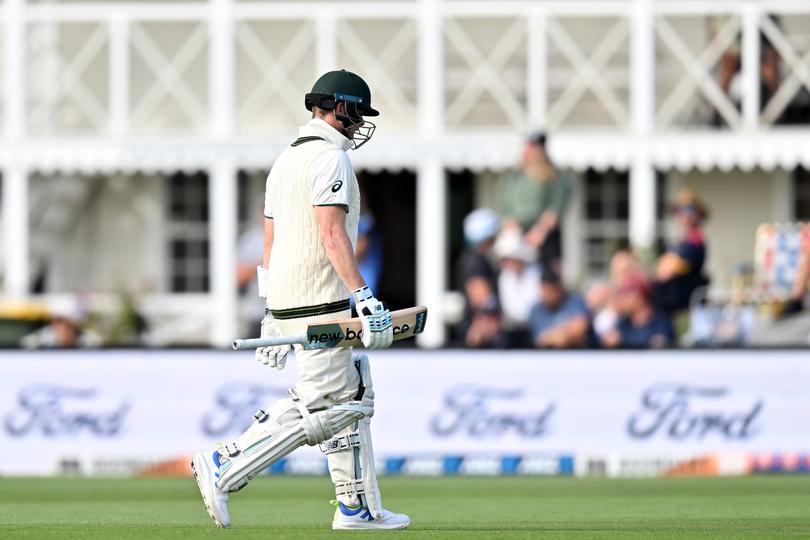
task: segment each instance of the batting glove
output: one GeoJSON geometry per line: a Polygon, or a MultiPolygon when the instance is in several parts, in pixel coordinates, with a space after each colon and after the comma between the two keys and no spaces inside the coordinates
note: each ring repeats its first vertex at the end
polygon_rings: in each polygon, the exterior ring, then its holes
{"type": "Polygon", "coordinates": [[[365,348],[376,349],[390,347],[393,341],[393,331],[392,318],[388,309],[378,300],[374,297],[368,286],[358,289],[353,292],[356,308],[362,324],[362,342],[365,348]]]}
{"type": "MultiPolygon", "coordinates": [[[[255,350],[255,359],[265,365],[280,370],[284,369],[286,362],[286,356],[293,349],[292,345],[277,345],[279,346],[260,347],[255,350]]],[[[261,325],[261,338],[267,338],[281,335],[280,329],[270,313],[267,313],[263,319],[261,325]]]]}

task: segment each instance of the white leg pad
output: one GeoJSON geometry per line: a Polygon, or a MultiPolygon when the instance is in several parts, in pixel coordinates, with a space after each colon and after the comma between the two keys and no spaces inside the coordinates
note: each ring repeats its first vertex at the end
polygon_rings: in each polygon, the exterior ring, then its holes
{"type": "Polygon", "coordinates": [[[283,426],[262,410],[256,413],[254,422],[248,430],[233,443],[229,443],[219,450],[221,456],[217,486],[221,491],[226,492],[239,490],[251,479],[268,467],[304,444],[315,445],[329,439],[348,426],[365,417],[370,409],[361,402],[350,402],[310,414],[294,424],[283,426]]]}
{"type": "MultiPolygon", "coordinates": [[[[347,430],[321,445],[322,452],[327,455],[336,491],[336,496],[346,504],[355,504],[358,500],[378,519],[382,518],[384,510],[378,485],[370,429],[370,414],[358,420],[354,431],[347,430]]],[[[362,400],[373,407],[374,394],[367,355],[356,355],[355,360],[364,388],[362,400]]]]}

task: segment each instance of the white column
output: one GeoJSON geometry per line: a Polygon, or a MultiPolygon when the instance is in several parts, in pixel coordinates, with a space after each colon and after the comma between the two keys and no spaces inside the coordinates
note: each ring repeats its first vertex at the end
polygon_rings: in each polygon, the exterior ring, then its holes
{"type": "MultiPolygon", "coordinates": [[[[211,296],[211,345],[226,348],[237,336],[238,326],[238,293],[235,275],[238,220],[237,209],[237,165],[222,156],[214,156],[215,160],[209,170],[209,221],[211,296]]],[[[212,139],[224,145],[228,143],[234,134],[234,86],[235,80],[233,30],[233,11],[232,0],[209,0],[210,55],[209,60],[210,130],[212,139]]]]}
{"type": "Polygon", "coordinates": [[[443,301],[446,290],[447,257],[446,240],[446,182],[444,169],[440,160],[433,158],[420,160],[417,170],[417,210],[416,214],[417,224],[417,262],[417,304],[429,306],[428,322],[425,331],[418,339],[419,345],[432,348],[442,346],[445,338],[445,328],[443,308],[443,301]]]}
{"type": "Polygon", "coordinates": [[[24,89],[25,61],[24,0],[5,0],[3,11],[3,54],[4,70],[3,91],[4,135],[11,149],[10,160],[3,169],[3,193],[2,202],[3,236],[4,294],[10,297],[25,297],[29,291],[29,234],[28,210],[29,204],[28,173],[20,157],[19,146],[25,132],[25,108],[24,89]]]}
{"type": "Polygon", "coordinates": [[[109,132],[116,137],[123,137],[129,132],[130,68],[129,41],[129,22],[119,13],[108,21],[109,42],[108,68],[109,72],[108,84],[109,88],[109,132]]]}
{"type": "Polygon", "coordinates": [[[630,190],[629,197],[630,201],[629,232],[630,242],[633,248],[642,250],[652,247],[655,239],[656,225],[656,191],[655,172],[648,159],[642,158],[635,158],[630,171],[630,190]]]}
{"type": "MultiPolygon", "coordinates": [[[[446,183],[443,164],[436,156],[424,156],[417,167],[417,195],[416,199],[417,239],[417,303],[430,308],[426,330],[417,340],[421,347],[439,347],[444,343],[445,335],[444,315],[442,309],[446,285],[447,254],[446,207],[446,183]]],[[[444,72],[443,59],[443,31],[441,5],[438,0],[419,0],[419,42],[418,59],[419,119],[420,139],[429,147],[436,143],[443,133],[444,72]]]]}
{"type": "Polygon", "coordinates": [[[235,56],[233,27],[234,21],[232,0],[209,0],[209,101],[211,133],[214,138],[225,142],[233,135],[234,127],[234,114],[235,56]]]}
{"type": "Polygon", "coordinates": [[[743,17],[741,71],[743,96],[742,101],[742,108],[744,124],[748,130],[756,130],[759,124],[760,102],[760,56],[759,9],[754,3],[748,3],[744,6],[743,17]]]}
{"type": "Polygon", "coordinates": [[[237,336],[238,326],[238,302],[235,272],[237,261],[236,253],[237,233],[237,169],[234,163],[223,159],[212,166],[209,171],[209,206],[210,220],[209,224],[210,254],[209,268],[211,279],[211,345],[219,347],[227,347],[237,336]]]}
{"type": "Polygon", "coordinates": [[[635,0],[632,10],[631,77],[631,105],[635,152],[630,172],[630,217],[629,230],[630,242],[634,248],[643,249],[651,247],[655,237],[656,211],[655,174],[649,155],[649,139],[654,130],[655,68],[654,12],[652,0],[635,0]]]}
{"type": "Polygon", "coordinates": [[[444,132],[444,75],[443,18],[440,0],[420,0],[419,8],[418,75],[419,125],[423,135],[432,139],[438,139],[444,132]]]}
{"type": "Polygon", "coordinates": [[[546,23],[547,13],[541,8],[533,8],[527,18],[527,64],[528,70],[527,93],[527,104],[530,130],[544,130],[547,126],[547,94],[548,82],[547,78],[548,52],[546,23]]]}
{"type": "Polygon", "coordinates": [[[655,74],[655,51],[654,26],[655,18],[651,0],[634,0],[631,17],[632,32],[631,39],[631,100],[632,128],[637,133],[645,134],[651,132],[654,126],[655,74]]]}
{"type": "Polygon", "coordinates": [[[337,14],[334,10],[324,10],[319,12],[315,20],[316,32],[316,72],[315,77],[338,68],[337,14]]]}

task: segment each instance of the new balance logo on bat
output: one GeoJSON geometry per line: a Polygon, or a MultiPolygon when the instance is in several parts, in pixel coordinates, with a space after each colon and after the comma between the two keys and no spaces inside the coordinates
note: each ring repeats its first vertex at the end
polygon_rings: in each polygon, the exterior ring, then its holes
{"type": "Polygon", "coordinates": [[[318,343],[324,344],[329,343],[336,343],[344,339],[344,334],[338,328],[337,332],[328,332],[317,334],[318,333],[309,334],[308,337],[309,343],[313,344],[318,343]]]}
{"type": "MultiPolygon", "coordinates": [[[[335,324],[328,332],[312,333],[308,335],[308,340],[310,344],[325,344],[330,343],[335,344],[343,340],[349,340],[362,339],[362,331],[355,331],[349,328],[342,329],[335,324]]],[[[400,334],[409,332],[412,328],[407,324],[395,325],[393,328],[393,335],[396,336],[400,334]]]]}

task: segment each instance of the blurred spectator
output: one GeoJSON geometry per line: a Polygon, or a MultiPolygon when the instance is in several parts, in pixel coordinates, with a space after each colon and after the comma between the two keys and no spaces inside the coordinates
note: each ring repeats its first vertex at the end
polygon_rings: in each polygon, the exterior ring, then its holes
{"type": "Polygon", "coordinates": [[[682,345],[705,347],[716,347],[745,346],[750,338],[756,326],[757,318],[757,306],[750,302],[755,280],[755,269],[753,264],[742,262],[734,265],[730,277],[730,289],[727,297],[716,291],[712,295],[707,287],[699,296],[693,298],[689,311],[689,325],[687,334],[683,336],[682,345]]]}
{"type": "Polygon", "coordinates": [[[20,344],[25,349],[54,349],[88,347],[101,346],[100,339],[91,333],[85,333],[82,326],[84,314],[76,299],[69,299],[55,303],[50,310],[49,324],[23,337],[20,344]]]}
{"type": "MultiPolygon", "coordinates": [[[[741,109],[742,97],[742,93],[740,72],[741,66],[740,46],[738,43],[725,51],[718,62],[716,70],[716,76],[718,85],[734,104],[738,111],[741,109]]],[[[712,118],[711,123],[716,126],[725,126],[725,122],[721,114],[715,108],[712,113],[712,118]]]]}
{"type": "Polygon", "coordinates": [[[589,287],[585,295],[585,302],[591,317],[591,324],[593,333],[592,340],[594,345],[598,345],[603,337],[615,329],[618,322],[618,315],[612,305],[613,294],[613,290],[609,282],[605,281],[599,281],[589,287]]]}
{"type": "Polygon", "coordinates": [[[604,336],[616,329],[619,320],[619,316],[613,305],[614,292],[628,276],[644,272],[642,266],[633,252],[629,249],[618,250],[612,257],[609,266],[609,280],[605,282],[597,282],[588,289],[585,299],[592,318],[592,324],[594,335],[594,344],[598,344],[604,336]]]}
{"type": "Polygon", "coordinates": [[[265,305],[264,301],[259,295],[258,286],[257,267],[261,265],[264,251],[264,214],[262,209],[259,223],[243,232],[238,240],[237,249],[237,258],[236,279],[239,290],[245,300],[242,305],[241,314],[242,321],[247,321],[246,336],[259,336],[261,332],[261,321],[264,315],[265,305]]]}
{"type": "Polygon", "coordinates": [[[709,213],[694,191],[685,188],[678,193],[673,211],[676,220],[682,229],[681,240],[671,247],[657,261],[655,272],[655,281],[652,298],[655,305],[669,313],[680,311],[688,307],[692,293],[699,287],[707,285],[708,281],[703,272],[706,255],[706,246],[702,225],[709,213]]]}
{"type": "Polygon", "coordinates": [[[382,269],[383,253],[382,238],[375,226],[375,219],[368,213],[362,213],[359,218],[358,227],[358,234],[355,251],[361,274],[371,290],[378,290],[379,279],[382,269]]]}
{"type": "Polygon", "coordinates": [[[560,225],[570,196],[571,186],[570,182],[566,177],[559,175],[546,152],[546,136],[541,133],[531,134],[523,146],[521,171],[502,177],[498,185],[498,199],[497,208],[500,215],[505,221],[504,228],[520,228],[525,233],[526,243],[537,249],[542,266],[561,273],[562,243],[560,225]]]}
{"type": "Polygon", "coordinates": [[[629,249],[623,249],[614,253],[611,259],[609,267],[609,275],[610,281],[613,287],[617,287],[629,276],[643,272],[643,267],[633,251],[629,249]]]}
{"type": "Polygon", "coordinates": [[[487,346],[499,336],[501,330],[500,311],[496,290],[496,273],[492,260],[492,251],[495,239],[500,227],[500,221],[496,213],[489,209],[477,209],[466,216],[463,224],[466,247],[458,260],[456,269],[458,288],[463,291],[465,298],[465,316],[459,327],[459,332],[464,343],[469,346],[487,346]]]}
{"type": "Polygon", "coordinates": [[[797,272],[790,298],[785,308],[785,314],[789,314],[796,313],[804,309],[804,301],[810,287],[810,252],[803,254],[797,272]]]}
{"type": "Polygon", "coordinates": [[[503,332],[501,310],[496,297],[490,297],[485,303],[475,309],[465,336],[465,346],[475,348],[507,348],[510,344],[507,335],[503,332]]]}
{"type": "MultiPolygon", "coordinates": [[[[781,70],[781,58],[779,53],[765,34],[760,32],[760,49],[759,86],[760,112],[764,111],[779,89],[782,81],[781,70]]],[[[741,110],[743,98],[743,87],[741,73],[742,62],[740,44],[737,43],[724,52],[717,65],[716,77],[719,86],[734,104],[737,110],[741,110]]],[[[773,122],[777,124],[793,124],[810,122],[810,94],[805,87],[799,87],[789,103],[773,122]]],[[[726,121],[718,111],[714,109],[712,119],[713,126],[726,126],[726,121]]],[[[768,15],[778,28],[780,23],[777,17],[768,15]]]]}
{"type": "Polygon", "coordinates": [[[541,300],[532,309],[529,316],[528,324],[534,345],[543,348],[557,348],[580,347],[587,345],[589,334],[588,310],[581,297],[566,290],[558,274],[548,269],[544,269],[540,283],[540,292],[541,300]]]}
{"type": "Polygon", "coordinates": [[[535,253],[524,241],[520,231],[513,229],[506,229],[499,234],[494,245],[494,250],[500,270],[497,282],[497,290],[503,313],[503,326],[509,347],[516,348],[532,347],[527,325],[529,314],[535,302],[536,292],[541,273],[540,267],[535,261],[535,253]]]}
{"type": "Polygon", "coordinates": [[[648,279],[642,274],[634,274],[625,278],[616,292],[614,303],[615,308],[620,318],[617,327],[602,338],[602,344],[606,347],[647,348],[661,348],[674,345],[675,337],[674,328],[668,315],[661,311],[657,311],[653,306],[650,299],[651,288],[648,279]]]}

